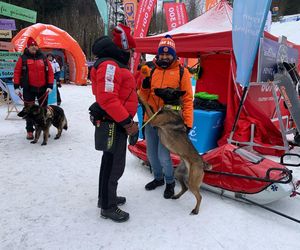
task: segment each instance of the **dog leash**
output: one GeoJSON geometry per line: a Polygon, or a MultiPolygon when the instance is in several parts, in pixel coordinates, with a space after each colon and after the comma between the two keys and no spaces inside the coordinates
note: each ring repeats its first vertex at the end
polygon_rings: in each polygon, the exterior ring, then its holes
{"type": "Polygon", "coordinates": [[[158,114],[161,109],[161,107],[157,112],[152,115],[142,126],[142,127],[139,128],[139,130],[142,130],[144,126],[145,127],[153,118],[154,120],[154,117],[158,114]]]}
{"type": "MultiPolygon", "coordinates": [[[[40,106],[42,106],[44,103],[49,93],[47,90],[39,99],[38,97],[38,101],[43,98],[43,100],[40,106]]],[[[20,99],[25,103],[28,104],[33,104],[36,102],[34,101],[25,101],[23,97],[21,96],[23,95],[19,95],[20,99]]]]}

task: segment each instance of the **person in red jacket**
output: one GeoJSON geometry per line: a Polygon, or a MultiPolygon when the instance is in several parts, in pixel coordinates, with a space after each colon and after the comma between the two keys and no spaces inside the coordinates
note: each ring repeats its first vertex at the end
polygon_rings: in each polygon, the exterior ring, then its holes
{"type": "Polygon", "coordinates": [[[129,213],[122,210],[117,206],[126,203],[126,197],[117,196],[117,191],[118,181],[123,174],[125,167],[127,140],[128,135],[134,135],[138,133],[138,126],[133,120],[137,110],[138,101],[136,90],[136,82],[132,74],[129,69],[128,64],[130,60],[131,54],[128,50],[130,50],[136,46],[130,33],[125,33],[125,37],[123,43],[126,49],[121,49],[107,36],[100,37],[94,43],[92,47],[92,52],[98,58],[91,71],[92,90],[98,104],[105,114],[103,119],[113,121],[117,124],[117,131],[115,147],[113,152],[104,151],[102,156],[99,179],[98,207],[101,208],[100,216],[119,222],[123,222],[129,220],[129,213]]]}
{"type": "MultiPolygon", "coordinates": [[[[52,90],[53,86],[54,76],[51,64],[43,54],[39,48],[37,42],[33,38],[29,37],[27,43],[27,48],[25,48],[24,52],[18,60],[15,67],[14,72],[14,76],[13,81],[14,83],[15,93],[20,96],[23,95],[24,103],[25,106],[29,106],[35,103],[36,98],[40,106],[47,106],[48,95],[52,90]],[[23,89],[23,93],[22,95],[21,89],[23,89]]],[[[34,130],[32,121],[26,118],[26,123],[27,139],[32,140],[34,130]]]]}

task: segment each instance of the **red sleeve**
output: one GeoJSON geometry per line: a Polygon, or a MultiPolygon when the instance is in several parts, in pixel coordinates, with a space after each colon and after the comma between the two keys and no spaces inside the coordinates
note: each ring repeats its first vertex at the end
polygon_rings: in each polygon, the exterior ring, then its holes
{"type": "Polygon", "coordinates": [[[53,86],[54,79],[54,75],[53,71],[52,66],[48,59],[45,60],[47,60],[48,68],[48,85],[52,85],[53,86]]]}
{"type": "Polygon", "coordinates": [[[119,66],[115,62],[111,61],[107,61],[100,64],[97,70],[96,75],[96,100],[100,107],[105,110],[110,117],[117,122],[121,122],[125,120],[129,117],[129,113],[122,104],[119,97],[119,92],[122,91],[121,85],[122,76],[121,78],[119,66]]]}
{"type": "Polygon", "coordinates": [[[22,72],[22,59],[20,56],[15,66],[14,71],[13,83],[16,85],[20,85],[21,76],[22,72]]]}

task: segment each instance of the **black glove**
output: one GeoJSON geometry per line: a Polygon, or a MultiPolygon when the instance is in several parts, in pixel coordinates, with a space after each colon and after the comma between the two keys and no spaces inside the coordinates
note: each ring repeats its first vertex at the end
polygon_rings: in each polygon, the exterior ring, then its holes
{"type": "Polygon", "coordinates": [[[142,87],[145,89],[150,89],[151,88],[151,84],[150,77],[146,77],[143,81],[142,83],[142,87]]]}

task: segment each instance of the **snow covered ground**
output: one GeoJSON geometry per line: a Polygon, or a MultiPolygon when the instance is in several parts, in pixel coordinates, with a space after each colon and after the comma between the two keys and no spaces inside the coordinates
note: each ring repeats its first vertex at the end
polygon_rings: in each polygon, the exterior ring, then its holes
{"type": "MultiPolygon", "coordinates": [[[[162,187],[150,192],[145,190],[144,185],[153,178],[148,169],[141,165],[139,161],[128,152],[125,172],[119,183],[119,194],[127,197],[127,203],[121,207],[130,213],[130,221],[120,224],[100,218],[99,211],[96,205],[97,201],[98,176],[101,153],[94,150],[93,139],[93,127],[89,121],[88,108],[94,99],[91,93],[91,86],[64,85],[61,89],[62,104],[69,122],[69,130],[63,132],[61,139],[54,140],[55,129],[53,127],[47,146],[41,146],[41,141],[34,145],[25,139],[25,120],[4,120],[7,111],[4,106],[0,106],[0,150],[1,154],[0,177],[0,249],[10,250],[21,249],[207,249],[217,250],[222,249],[254,249],[291,250],[300,249],[300,225],[257,207],[225,198],[210,192],[202,190],[203,198],[199,215],[193,216],[188,214],[196,203],[190,191],[178,200],[164,200],[162,187]]],[[[287,197],[268,206],[300,219],[300,197],[292,198],[287,197]]],[[[294,168],[295,176],[300,180],[300,169],[294,168]]],[[[300,153],[299,147],[296,151],[300,153]]],[[[178,184],[176,190],[180,189],[178,184]]]]}

